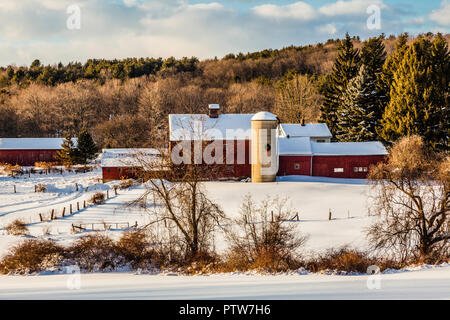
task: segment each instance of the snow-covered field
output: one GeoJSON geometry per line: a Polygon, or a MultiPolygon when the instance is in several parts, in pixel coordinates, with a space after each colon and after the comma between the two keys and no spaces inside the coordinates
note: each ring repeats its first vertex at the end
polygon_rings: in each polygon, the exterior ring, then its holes
{"type": "Polygon", "coordinates": [[[10,276],[0,276],[0,299],[450,299],[450,265],[433,267],[423,267],[416,270],[405,271],[383,274],[376,279],[366,275],[344,276],[335,276],[314,274],[270,275],[246,275],[234,274],[203,276],[177,276],[141,275],[126,273],[83,274],[77,279],[67,275],[33,276],[24,277],[10,276]]]}
{"type": "MultiPolygon", "coordinates": [[[[187,277],[182,276],[172,277],[157,275],[137,275],[125,273],[85,274],[81,276],[81,290],[68,290],[66,284],[68,275],[0,276],[0,298],[151,298],[163,299],[168,298],[262,298],[338,298],[384,299],[397,298],[450,298],[450,265],[437,268],[387,274],[382,275],[381,290],[368,290],[366,283],[368,276],[308,275],[282,275],[274,276],[240,275],[235,274],[187,277]]],[[[49,238],[66,245],[86,233],[72,234],[72,223],[125,223],[143,225],[149,221],[149,216],[141,208],[125,206],[127,202],[136,198],[144,191],[141,185],[127,190],[120,190],[116,197],[111,189],[114,183],[102,184],[100,177],[100,170],[84,174],[61,174],[23,176],[18,178],[0,177],[0,228],[19,217],[27,222],[31,236],[49,238]],[[48,216],[53,208],[59,217],[64,206],[67,214],[70,203],[75,210],[77,202],[81,203],[91,197],[94,192],[109,190],[110,198],[102,205],[92,206],[58,220],[39,222],[39,213],[48,216]],[[46,185],[48,192],[35,194],[33,186],[40,183],[46,185]]],[[[345,245],[363,249],[368,245],[364,235],[364,228],[371,224],[371,218],[368,214],[370,188],[364,180],[350,180],[304,177],[284,177],[275,183],[256,184],[241,182],[207,182],[206,188],[211,198],[220,204],[230,218],[238,213],[243,196],[248,193],[252,194],[255,200],[261,200],[269,195],[274,196],[288,197],[294,212],[299,214],[299,221],[293,221],[300,233],[310,235],[304,251],[311,253],[345,245]],[[328,221],[328,213],[331,209],[333,219],[328,221]]],[[[0,256],[6,253],[10,246],[24,239],[23,237],[10,236],[0,229],[0,256]]],[[[119,228],[107,231],[108,235],[118,239],[123,230],[119,228]]],[[[224,249],[226,244],[220,234],[216,239],[218,250],[224,249]]]]}

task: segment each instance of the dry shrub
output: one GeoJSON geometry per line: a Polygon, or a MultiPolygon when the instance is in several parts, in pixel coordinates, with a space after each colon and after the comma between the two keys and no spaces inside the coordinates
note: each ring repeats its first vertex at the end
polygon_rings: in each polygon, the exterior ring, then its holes
{"type": "Polygon", "coordinates": [[[312,259],[306,263],[306,267],[310,272],[331,271],[346,272],[353,273],[351,272],[366,273],[369,266],[378,266],[382,271],[388,268],[400,268],[401,266],[392,261],[384,259],[378,259],[374,257],[370,257],[368,253],[363,251],[360,251],[346,247],[336,249],[332,248],[312,259]]]}
{"type": "Polygon", "coordinates": [[[28,230],[27,226],[25,222],[19,219],[17,219],[15,220],[6,226],[4,228],[9,235],[16,235],[14,236],[20,235],[24,235],[28,234],[28,230]]]}
{"type": "Polygon", "coordinates": [[[105,200],[105,194],[102,193],[102,192],[98,192],[94,194],[93,194],[90,200],[91,203],[96,204],[102,204],[105,200]]]}
{"type": "Polygon", "coordinates": [[[240,216],[234,220],[234,225],[227,230],[227,238],[231,245],[225,256],[225,266],[229,271],[238,270],[244,271],[254,269],[263,270],[267,272],[285,271],[300,268],[300,249],[308,239],[300,234],[295,225],[285,221],[292,218],[293,214],[292,210],[287,204],[287,199],[277,198],[267,198],[258,204],[254,202],[250,195],[246,195],[240,210],[240,216]]]}
{"type": "Polygon", "coordinates": [[[0,172],[1,172],[9,176],[22,175],[24,172],[23,168],[19,165],[4,164],[0,164],[0,172]]]}
{"type": "Polygon", "coordinates": [[[82,237],[75,242],[71,247],[67,249],[68,257],[83,270],[91,272],[95,271],[112,270],[124,264],[125,261],[123,256],[117,252],[115,244],[113,240],[106,236],[101,234],[95,234],[82,237]]]}
{"type": "Polygon", "coordinates": [[[59,265],[63,255],[64,249],[53,242],[54,241],[29,239],[12,248],[9,252],[0,262],[0,273],[7,274],[12,273],[21,274],[25,274],[37,272],[48,269],[50,267],[55,267],[59,265]]]}
{"type": "Polygon", "coordinates": [[[132,230],[124,233],[116,245],[116,249],[118,253],[124,257],[128,263],[130,263],[133,268],[145,268],[153,266],[152,262],[155,251],[150,246],[149,240],[145,231],[143,230],[132,230]]]}
{"type": "Polygon", "coordinates": [[[123,189],[127,189],[133,186],[134,182],[133,179],[124,179],[120,182],[119,187],[119,188],[123,190],[123,189]]]}
{"type": "Polygon", "coordinates": [[[59,163],[55,162],[35,162],[35,168],[41,168],[49,172],[59,163]]]}
{"type": "Polygon", "coordinates": [[[43,184],[37,184],[35,190],[37,192],[42,192],[42,193],[47,191],[47,189],[45,185],[43,184]]]}

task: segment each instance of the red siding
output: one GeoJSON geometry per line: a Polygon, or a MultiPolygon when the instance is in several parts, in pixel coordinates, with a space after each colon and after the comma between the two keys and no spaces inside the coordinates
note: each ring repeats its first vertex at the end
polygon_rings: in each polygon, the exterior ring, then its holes
{"type": "Polygon", "coordinates": [[[278,176],[293,175],[310,175],[311,167],[311,156],[279,156],[279,167],[278,176]]]}
{"type": "MultiPolygon", "coordinates": [[[[209,177],[213,179],[228,178],[243,178],[251,176],[250,151],[250,140],[244,140],[245,150],[245,159],[244,164],[237,164],[237,156],[239,145],[242,141],[232,140],[227,140],[223,142],[224,146],[223,153],[223,162],[224,164],[216,166],[218,174],[217,173],[215,177],[209,177]],[[234,145],[234,164],[226,164],[226,145],[230,145],[230,144],[234,145]]],[[[169,145],[170,152],[178,142],[171,141],[169,145]]],[[[203,152],[209,143],[209,142],[205,142],[203,145],[203,152]]],[[[192,150],[191,152],[193,156],[194,151],[194,147],[192,143],[192,150]]]]}
{"type": "Polygon", "coordinates": [[[33,166],[36,162],[40,162],[42,161],[47,162],[51,162],[55,161],[55,157],[57,153],[57,150],[41,150],[38,149],[34,150],[0,150],[0,163],[18,164],[24,166],[33,166]]]}
{"type": "Polygon", "coordinates": [[[102,170],[102,175],[103,181],[120,180],[122,179],[135,178],[135,176],[131,168],[126,168],[120,167],[122,168],[116,167],[103,167],[102,170]]]}
{"type": "Polygon", "coordinates": [[[362,179],[366,178],[368,172],[355,172],[354,169],[356,167],[365,167],[369,171],[370,166],[378,163],[385,160],[385,156],[373,155],[367,155],[363,156],[313,156],[313,176],[317,176],[341,178],[358,178],[362,179]],[[334,168],[343,168],[343,172],[334,172],[334,168]]]}

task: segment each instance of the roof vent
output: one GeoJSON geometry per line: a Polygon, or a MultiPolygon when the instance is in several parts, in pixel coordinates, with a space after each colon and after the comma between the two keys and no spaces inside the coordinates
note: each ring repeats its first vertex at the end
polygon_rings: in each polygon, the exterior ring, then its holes
{"type": "Polygon", "coordinates": [[[209,104],[208,108],[209,110],[209,117],[212,118],[218,118],[219,114],[218,114],[220,107],[220,105],[218,104],[209,104]]]}

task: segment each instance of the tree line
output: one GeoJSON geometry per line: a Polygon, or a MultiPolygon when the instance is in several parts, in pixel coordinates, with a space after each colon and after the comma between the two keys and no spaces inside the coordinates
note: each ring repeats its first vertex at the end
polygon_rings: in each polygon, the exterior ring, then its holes
{"type": "Polygon", "coordinates": [[[401,137],[416,134],[422,136],[430,147],[447,151],[450,132],[449,90],[450,86],[450,58],[447,40],[440,34],[431,37],[421,36],[409,43],[407,34],[400,35],[397,40],[395,51],[387,58],[382,35],[365,41],[361,49],[356,49],[348,34],[346,38],[339,44],[337,57],[324,85],[324,101],[321,109],[322,119],[329,127],[337,141],[368,141],[379,140],[389,145],[401,137]]]}
{"type": "Polygon", "coordinates": [[[195,58],[174,59],[132,58],[120,60],[91,59],[84,64],[76,62],[65,65],[43,66],[37,59],[28,67],[8,66],[0,69],[0,137],[63,137],[68,133],[88,128],[98,147],[151,147],[167,141],[167,116],[171,113],[206,113],[208,103],[220,103],[222,113],[251,113],[264,110],[276,113],[281,121],[291,123],[325,121],[338,141],[357,141],[378,140],[389,143],[404,135],[417,133],[437,148],[445,148],[445,141],[448,137],[448,36],[426,34],[413,39],[405,34],[398,37],[375,37],[363,42],[358,37],[330,40],[325,43],[299,47],[292,46],[277,50],[270,49],[244,54],[230,54],[221,59],[199,60],[195,58]]]}

